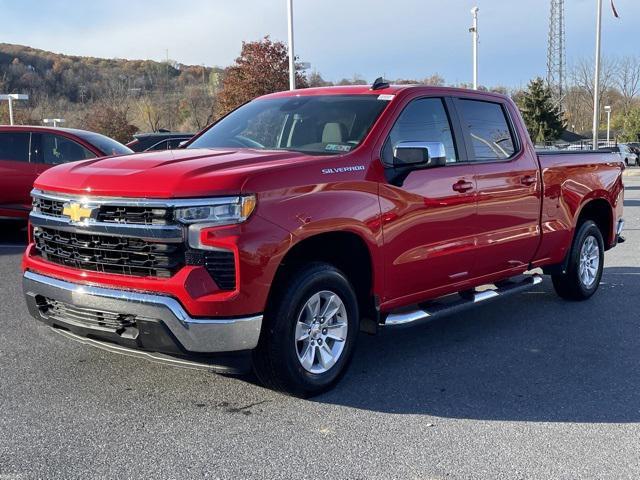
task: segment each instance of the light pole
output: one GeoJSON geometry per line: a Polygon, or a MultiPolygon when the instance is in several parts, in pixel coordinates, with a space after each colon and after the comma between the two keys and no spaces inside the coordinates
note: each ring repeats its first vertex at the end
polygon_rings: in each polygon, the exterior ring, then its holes
{"type": "Polygon", "coordinates": [[[479,8],[476,6],[471,9],[473,20],[472,27],[468,30],[472,33],[473,51],[473,89],[478,90],[478,14],[479,8]]]}
{"type": "Polygon", "coordinates": [[[594,92],[593,97],[594,101],[593,122],[593,140],[592,149],[598,149],[598,134],[600,110],[599,108],[600,80],[600,64],[601,42],[602,5],[602,0],[597,0],[596,36],[595,62],[594,83],[594,92]]]}
{"type": "Polygon", "coordinates": [[[295,67],[294,46],[293,18],[293,0],[287,0],[288,28],[288,45],[289,67],[289,87],[291,91],[296,89],[295,67]]]}
{"type": "Polygon", "coordinates": [[[9,109],[10,125],[14,125],[13,108],[13,100],[28,100],[29,96],[26,94],[0,94],[0,100],[8,100],[9,109]]]}
{"type": "Polygon", "coordinates": [[[57,127],[59,123],[64,123],[65,121],[64,119],[60,118],[51,118],[53,119],[45,118],[47,119],[43,119],[43,123],[46,124],[53,124],[53,127],[57,127]]]}
{"type": "Polygon", "coordinates": [[[607,147],[609,147],[610,137],[610,126],[611,114],[612,108],[608,105],[604,107],[604,109],[607,114],[607,138],[606,136],[607,143],[607,147]]]}

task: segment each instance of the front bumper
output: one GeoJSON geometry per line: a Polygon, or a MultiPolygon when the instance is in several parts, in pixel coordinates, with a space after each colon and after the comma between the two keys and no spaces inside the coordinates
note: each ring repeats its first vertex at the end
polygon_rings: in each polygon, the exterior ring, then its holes
{"type": "Polygon", "coordinates": [[[23,279],[23,289],[30,313],[36,319],[52,326],[65,329],[77,335],[113,343],[126,347],[181,355],[237,352],[251,350],[257,346],[262,322],[262,314],[238,318],[194,318],[188,315],[179,302],[172,297],[72,283],[26,270],[23,279]],[[114,327],[112,322],[100,323],[101,317],[119,318],[119,314],[126,317],[127,323],[121,328],[114,327]],[[49,314],[51,302],[64,306],[55,315],[49,314]]]}

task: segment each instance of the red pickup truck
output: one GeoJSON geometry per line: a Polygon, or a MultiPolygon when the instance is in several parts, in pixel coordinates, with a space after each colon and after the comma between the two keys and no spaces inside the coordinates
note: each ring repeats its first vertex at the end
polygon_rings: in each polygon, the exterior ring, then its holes
{"type": "Polygon", "coordinates": [[[24,292],[31,315],[76,339],[116,350],[180,362],[194,361],[234,374],[252,366],[260,380],[269,387],[300,396],[318,394],[334,385],[347,368],[360,330],[373,333],[380,328],[411,325],[533,287],[543,279],[533,268],[550,275],[558,295],[571,300],[586,300],[598,289],[606,251],[622,240],[623,166],[618,155],[602,152],[536,153],[515,104],[506,96],[468,90],[414,86],[391,86],[378,82],[372,86],[318,88],[270,94],[243,105],[193,138],[185,149],[89,160],[52,168],[36,179],[29,242],[24,258],[24,292]]]}

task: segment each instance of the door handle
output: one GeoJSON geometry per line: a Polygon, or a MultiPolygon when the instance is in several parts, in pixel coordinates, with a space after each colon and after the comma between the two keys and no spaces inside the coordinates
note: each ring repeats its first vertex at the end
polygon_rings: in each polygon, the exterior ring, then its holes
{"type": "Polygon", "coordinates": [[[466,181],[461,179],[452,186],[453,190],[460,193],[464,193],[472,189],[473,189],[473,183],[466,181]]]}
{"type": "Polygon", "coordinates": [[[536,177],[537,176],[527,175],[521,178],[521,183],[526,186],[530,186],[536,183],[537,179],[536,177]]]}

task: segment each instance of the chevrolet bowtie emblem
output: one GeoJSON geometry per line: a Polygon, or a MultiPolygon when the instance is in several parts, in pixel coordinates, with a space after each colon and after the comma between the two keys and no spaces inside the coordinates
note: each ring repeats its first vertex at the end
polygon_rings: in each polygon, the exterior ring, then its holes
{"type": "Polygon", "coordinates": [[[72,202],[73,203],[66,203],[63,208],[63,215],[68,216],[72,222],[80,222],[91,217],[93,209],[81,206],[81,204],[72,202]]]}

